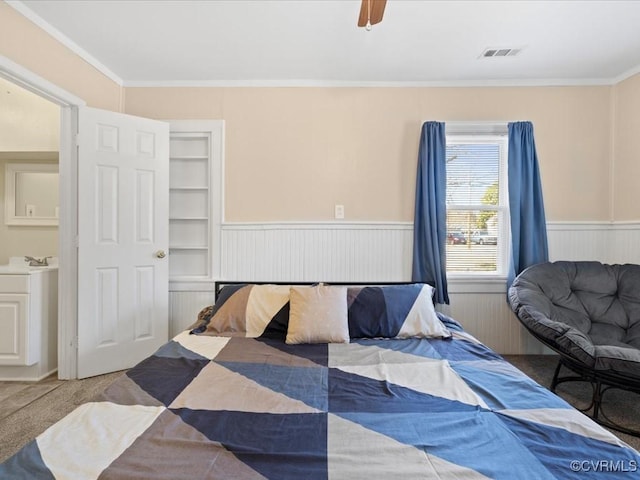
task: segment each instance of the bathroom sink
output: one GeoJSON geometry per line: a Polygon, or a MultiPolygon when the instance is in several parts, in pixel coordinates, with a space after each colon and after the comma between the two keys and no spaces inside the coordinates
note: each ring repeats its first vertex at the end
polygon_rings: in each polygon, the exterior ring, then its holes
{"type": "Polygon", "coordinates": [[[37,267],[33,267],[26,265],[14,265],[8,264],[10,265],[0,265],[0,274],[21,274],[30,273],[34,271],[43,270],[48,270],[53,268],[57,268],[57,266],[53,267],[49,266],[37,267]]]}
{"type": "Polygon", "coordinates": [[[52,257],[48,259],[48,265],[44,266],[30,266],[24,259],[24,257],[11,257],[8,264],[4,265],[0,265],[0,274],[24,274],[36,271],[58,269],[58,264],[57,257],[52,257]]]}

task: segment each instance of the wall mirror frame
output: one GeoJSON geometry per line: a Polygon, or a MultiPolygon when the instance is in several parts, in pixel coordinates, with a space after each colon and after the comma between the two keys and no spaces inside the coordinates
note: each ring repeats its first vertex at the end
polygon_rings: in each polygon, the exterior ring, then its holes
{"type": "Polygon", "coordinates": [[[57,187],[59,183],[58,174],[59,169],[58,164],[50,163],[7,163],[5,169],[5,224],[17,226],[58,226],[58,196],[57,187]],[[33,182],[37,179],[41,180],[48,177],[41,174],[55,174],[55,180],[47,180],[48,184],[55,183],[55,188],[47,189],[40,188],[33,182]],[[28,206],[22,205],[24,199],[19,198],[22,191],[38,191],[37,199],[27,200],[28,206]]]}

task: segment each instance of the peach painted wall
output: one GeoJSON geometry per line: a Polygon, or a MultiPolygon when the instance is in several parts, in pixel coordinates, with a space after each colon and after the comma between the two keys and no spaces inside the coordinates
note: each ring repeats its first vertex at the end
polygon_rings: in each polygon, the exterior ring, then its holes
{"type": "Polygon", "coordinates": [[[613,165],[613,172],[612,193],[614,204],[614,220],[619,221],[640,221],[640,203],[638,194],[640,177],[640,73],[615,86],[615,159],[613,165]]]}
{"type": "Polygon", "coordinates": [[[60,107],[55,104],[0,77],[0,152],[9,151],[58,151],[60,138],[60,107]]]}
{"type": "Polygon", "coordinates": [[[607,221],[610,215],[611,87],[607,86],[584,87],[374,88],[126,88],[126,113],[160,119],[222,119],[226,121],[225,166],[225,216],[227,221],[320,221],[333,219],[333,204],[345,205],[345,219],[353,221],[412,221],[418,141],[423,120],[459,121],[490,120],[508,121],[529,120],[534,122],[548,221],[607,221]]]}
{"type": "Polygon", "coordinates": [[[7,163],[31,163],[36,162],[57,163],[57,153],[59,149],[60,128],[59,130],[60,108],[36,95],[0,78],[0,265],[8,263],[10,257],[27,255],[36,256],[57,255],[58,245],[58,227],[11,226],[5,224],[5,171],[7,163]]]}
{"type": "Polygon", "coordinates": [[[118,85],[48,34],[3,1],[0,1],[0,54],[25,68],[84,100],[90,106],[115,111],[122,111],[124,102],[122,87],[118,85]]]}
{"type": "Polygon", "coordinates": [[[531,120],[534,124],[541,167],[548,221],[573,221],[638,220],[631,201],[638,172],[637,157],[640,96],[640,80],[637,76],[615,86],[559,87],[391,88],[122,88],[0,0],[0,53],[86,101],[90,106],[160,119],[222,119],[226,121],[225,195],[226,221],[309,221],[333,219],[333,204],[344,204],[346,221],[412,221],[417,149],[421,123],[425,120],[531,120]]]}

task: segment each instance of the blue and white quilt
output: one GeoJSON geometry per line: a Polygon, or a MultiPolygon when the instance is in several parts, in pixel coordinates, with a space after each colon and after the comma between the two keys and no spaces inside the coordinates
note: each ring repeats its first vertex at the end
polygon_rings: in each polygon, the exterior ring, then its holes
{"type": "Polygon", "coordinates": [[[114,382],[99,398],[76,409],[0,466],[0,478],[17,479],[353,479],[504,479],[635,478],[633,473],[621,478],[621,472],[635,472],[640,461],[638,453],[502,359],[453,323],[447,323],[453,337],[446,339],[359,339],[347,344],[286,345],[281,339],[207,336],[180,334],[154,354],[114,382]]]}

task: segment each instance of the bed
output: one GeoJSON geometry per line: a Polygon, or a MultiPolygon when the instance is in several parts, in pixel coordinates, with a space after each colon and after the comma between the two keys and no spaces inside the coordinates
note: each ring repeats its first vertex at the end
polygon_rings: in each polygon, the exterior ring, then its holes
{"type": "Polygon", "coordinates": [[[222,288],[216,304],[201,311],[196,322],[109,386],[94,402],[83,404],[0,466],[0,478],[139,479],[409,479],[428,478],[497,479],[598,478],[619,477],[620,472],[636,472],[640,457],[636,451],[515,368],[469,334],[456,321],[433,310],[431,286],[421,284],[352,286],[229,284],[222,288]]]}

